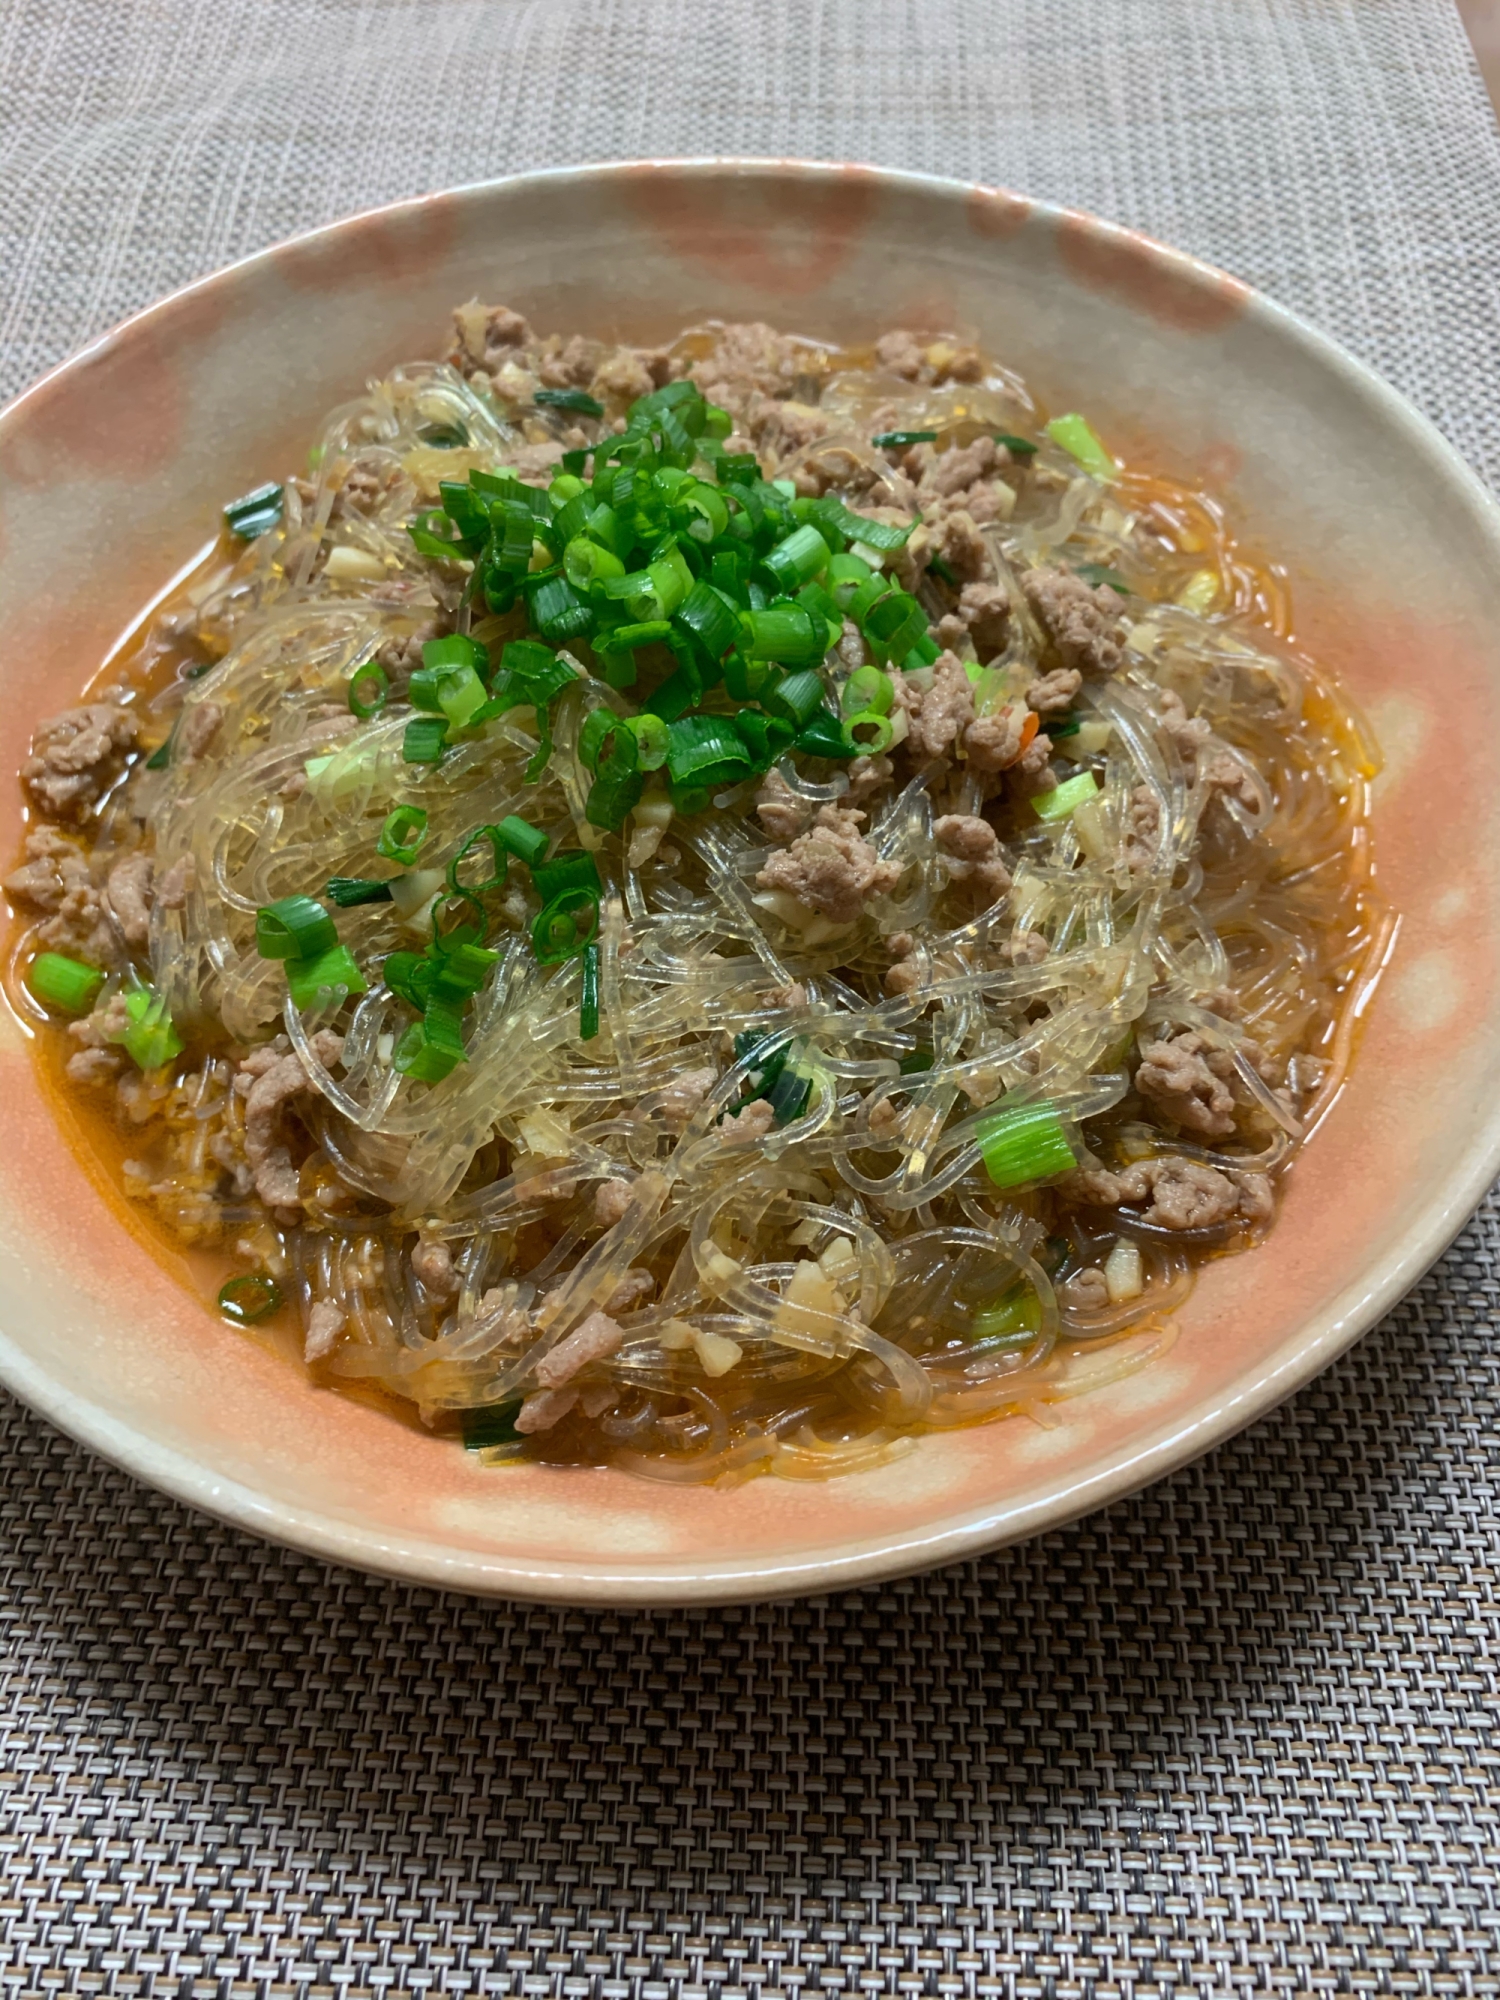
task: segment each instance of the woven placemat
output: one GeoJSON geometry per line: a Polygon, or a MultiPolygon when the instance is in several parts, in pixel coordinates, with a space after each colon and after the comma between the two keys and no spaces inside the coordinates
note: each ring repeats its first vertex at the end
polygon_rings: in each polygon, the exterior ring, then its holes
{"type": "MultiPolygon", "coordinates": [[[[1500,1994],[1497,1441],[1500,1212],[1491,1202],[1403,1308],[1280,1414],[1137,1499],[994,1559],[850,1596],[750,1609],[617,1616],[482,1604],[354,1575],[259,1544],[152,1494],[9,1404],[0,1441],[0,1991],[7,1995],[273,1996],[500,1993],[577,2000],[734,2000],[766,1991],[1099,1997],[1238,1992],[1500,1994]]],[[[1208,255],[1311,315],[1413,397],[1491,480],[1500,476],[1500,386],[1491,359],[1500,258],[1500,141],[1448,0],[620,0],[69,0],[0,0],[0,391],[7,393],[124,312],[246,250],[374,201],[532,165],[631,155],[736,152],[858,158],[1000,182],[1103,212],[1208,255]]]]}

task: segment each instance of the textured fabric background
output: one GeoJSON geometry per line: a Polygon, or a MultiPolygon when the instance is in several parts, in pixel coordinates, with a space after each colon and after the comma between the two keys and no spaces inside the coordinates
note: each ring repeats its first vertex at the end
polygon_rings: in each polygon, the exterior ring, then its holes
{"type": "MultiPolygon", "coordinates": [[[[1500,1994],[1500,1582],[1496,1508],[1500,1211],[1490,1205],[1411,1301],[1284,1412],[1137,1500],[995,1559],[851,1597],[759,1609],[615,1617],[481,1604],[334,1571],[220,1528],[134,1485],[11,1405],[0,1442],[0,1990],[9,1995],[275,1996],[493,1993],[593,2000],[721,2000],[804,1989],[915,1995],[1500,1994]]],[[[0,0],[0,389],[7,393],[126,311],[238,254],[374,201],[537,164],[647,153],[760,152],[865,159],[1005,183],[1137,224],[1224,264],[1314,317],[1415,399],[1491,479],[1500,478],[1500,389],[1491,360],[1500,272],[1500,142],[1449,0],[635,0],[0,0]]]]}

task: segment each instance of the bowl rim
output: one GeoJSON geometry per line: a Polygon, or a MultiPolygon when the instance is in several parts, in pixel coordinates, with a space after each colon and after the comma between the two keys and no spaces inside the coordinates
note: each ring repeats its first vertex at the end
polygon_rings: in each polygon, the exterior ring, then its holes
{"type": "MultiPolygon", "coordinates": [[[[1399,1301],[1449,1247],[1500,1170],[1499,1105],[1445,1177],[1436,1209],[1429,1203],[1319,1316],[1282,1341],[1220,1399],[1171,1424],[1148,1427],[1103,1455],[1087,1474],[1047,1485],[1025,1503],[974,1509],[913,1532],[851,1537],[834,1548],[782,1560],[766,1556],[694,1566],[691,1557],[658,1564],[520,1558],[393,1536],[269,1497],[240,1481],[220,1477],[179,1449],[156,1442],[57,1379],[0,1331],[0,1383],[67,1435],[174,1499],[274,1543],[321,1559],[405,1582],[484,1596],[572,1605],[609,1604],[642,1607],[749,1602],[856,1587],[975,1556],[1068,1523],[1178,1470],[1266,1415],[1337,1358],[1399,1301]]],[[[504,190],[598,184],[656,173],[698,178],[838,180],[854,173],[883,188],[961,202],[978,195],[1022,204],[1027,218],[1084,232],[1103,245],[1129,244],[1166,256],[1187,284],[1204,291],[1221,292],[1227,274],[1205,260],[1090,213],[958,178],[861,164],[773,157],[709,155],[584,163],[495,177],[375,205],[263,247],[186,284],[114,324],[36,378],[0,409],[0,432],[54,382],[199,295],[259,275],[290,247],[314,251],[365,223],[455,202],[477,206],[504,190]]],[[[1463,500],[1500,564],[1500,504],[1438,427],[1366,364],[1293,310],[1247,284],[1242,313],[1342,378],[1463,500]]]]}

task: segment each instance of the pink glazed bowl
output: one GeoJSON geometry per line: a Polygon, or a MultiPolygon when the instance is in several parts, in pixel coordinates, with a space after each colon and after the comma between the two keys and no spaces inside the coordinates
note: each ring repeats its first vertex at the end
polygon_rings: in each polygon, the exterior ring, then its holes
{"type": "MultiPolygon", "coordinates": [[[[475,1592],[603,1604],[733,1600],[839,1587],[972,1554],[1060,1523],[1148,1483],[1262,1415],[1349,1346],[1441,1253],[1500,1166],[1500,1000],[1496,960],[1500,798],[1487,770],[1500,730],[1500,511],[1436,431],[1371,374],[1309,327],[1225,275],[1129,231],[993,190],[860,168],[712,161],[647,163],[531,175],[383,208],[253,257],[145,311],[49,375],[0,416],[0,767],[15,772],[35,723],[78,690],[138,611],[200,547],[223,499],[299,463],[323,415],[371,375],[435,351],[452,305],[476,294],[521,308],[536,325],[646,342],[701,317],[762,318],[833,340],[910,324],[966,330],[1018,369],[1053,408],[1086,407],[1109,436],[1221,495],[1252,542],[1290,563],[1298,639],[1338,672],[1370,718],[1386,759],[1374,818],[1380,887],[1404,920],[1349,1086],[1295,1170],[1280,1223],[1265,1247],[1202,1272],[1171,1353],[1134,1375],[1056,1406],[1051,1429],[1021,1419],[934,1437],[886,1468],[817,1486],[762,1479],[724,1493],[654,1485],[606,1470],[496,1469],[328,1392],[214,1317],[96,1187],[57,1126],[16,1023],[0,1036],[0,1378],[58,1425],[155,1486],[263,1535],[359,1567],[475,1592]],[[92,551],[87,590],[52,555],[63,543],[92,551]]],[[[18,845],[20,792],[0,777],[0,851],[18,845]]]]}

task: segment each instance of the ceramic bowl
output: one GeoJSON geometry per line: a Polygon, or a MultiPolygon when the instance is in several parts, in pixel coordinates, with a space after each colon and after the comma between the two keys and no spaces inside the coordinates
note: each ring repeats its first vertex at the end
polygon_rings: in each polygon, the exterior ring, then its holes
{"type": "MultiPolygon", "coordinates": [[[[55,1423],[152,1484],[256,1532],[343,1562],[464,1590],[580,1602],[730,1600],[842,1586],[963,1556],[1065,1521],[1160,1476],[1265,1413],[1356,1339],[1443,1250],[1496,1171],[1500,1129],[1496,945],[1500,819],[1491,748],[1500,737],[1500,518],[1481,486],[1427,422],[1330,341],[1232,278],[1131,232],[995,190],[857,168],[711,161],[588,168],[522,177],[377,210],[255,256],[168,299],[86,348],[0,415],[0,771],[15,772],[35,722],[73,697],[144,603],[198,550],[223,498],[299,463],[325,412],[394,362],[437,352],[451,305],[476,294],[520,307],[538,326],[652,341],[699,317],[762,318],[835,340],[906,324],[965,330],[1021,371],[1052,408],[1086,407],[1109,436],[1221,494],[1251,540],[1288,564],[1299,639],[1339,673],[1371,719],[1386,759],[1374,822],[1380,886],[1404,920],[1348,1089],[1296,1167],[1280,1221],[1266,1246],[1202,1271],[1171,1354],[1131,1377],[1057,1405],[1050,1429],[1022,1419],[928,1438],[896,1464],[824,1485],[756,1481],[723,1493],[645,1483],[611,1472],[483,1468],[469,1455],[320,1389],[210,1313],[81,1166],[36,1080],[22,1029],[8,1021],[0,1054],[0,1376],[55,1423]],[[87,587],[56,551],[88,550],[87,587]]],[[[0,850],[18,842],[19,788],[1,780],[0,850]]]]}

